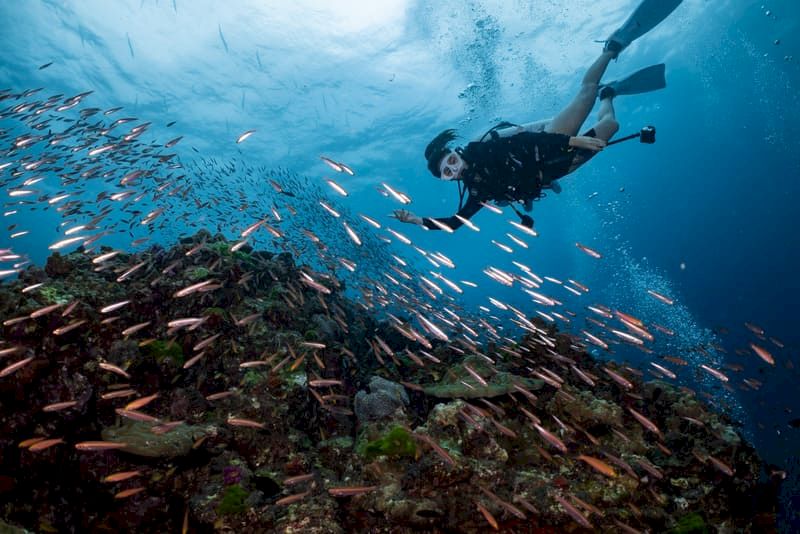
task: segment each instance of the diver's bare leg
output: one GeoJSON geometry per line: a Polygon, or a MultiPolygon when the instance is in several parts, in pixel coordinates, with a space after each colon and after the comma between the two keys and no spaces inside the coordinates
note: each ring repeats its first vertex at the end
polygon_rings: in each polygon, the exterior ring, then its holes
{"type": "MultiPolygon", "coordinates": [[[[619,124],[616,119],[613,104],[613,98],[607,98],[600,101],[600,109],[598,115],[598,123],[586,134],[594,134],[591,136],[608,141],[619,131],[619,124]]],[[[596,153],[584,150],[576,155],[569,169],[568,173],[572,172],[591,159],[596,153]]]]}
{"type": "Polygon", "coordinates": [[[575,136],[593,108],[597,96],[598,88],[601,79],[614,55],[613,52],[608,51],[602,53],[598,59],[593,63],[584,76],[579,93],[568,106],[557,115],[548,125],[545,131],[551,133],[557,133],[575,136]]]}
{"type": "Polygon", "coordinates": [[[608,141],[619,131],[619,124],[616,119],[612,98],[607,98],[600,101],[600,107],[598,115],[598,123],[592,128],[595,134],[594,137],[608,141]]]}

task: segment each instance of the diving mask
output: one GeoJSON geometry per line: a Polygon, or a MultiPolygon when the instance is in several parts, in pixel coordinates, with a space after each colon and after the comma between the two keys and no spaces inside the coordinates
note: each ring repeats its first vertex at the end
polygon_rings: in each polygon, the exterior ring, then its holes
{"type": "Polygon", "coordinates": [[[465,162],[457,152],[452,151],[443,158],[440,164],[440,176],[442,180],[455,180],[459,179],[460,175],[464,168],[465,162]]]}

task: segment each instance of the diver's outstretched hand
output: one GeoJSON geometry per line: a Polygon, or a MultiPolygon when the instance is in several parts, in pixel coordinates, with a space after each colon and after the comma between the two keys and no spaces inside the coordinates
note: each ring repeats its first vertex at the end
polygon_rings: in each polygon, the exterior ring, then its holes
{"type": "Polygon", "coordinates": [[[423,220],[411,212],[407,210],[401,209],[397,209],[392,212],[391,217],[395,218],[401,222],[405,223],[409,223],[421,225],[423,224],[423,220]]]}
{"type": "Polygon", "coordinates": [[[586,136],[577,136],[575,137],[571,137],[569,141],[569,146],[581,149],[590,150],[596,152],[602,151],[606,147],[607,143],[605,140],[594,137],[586,136]]]}

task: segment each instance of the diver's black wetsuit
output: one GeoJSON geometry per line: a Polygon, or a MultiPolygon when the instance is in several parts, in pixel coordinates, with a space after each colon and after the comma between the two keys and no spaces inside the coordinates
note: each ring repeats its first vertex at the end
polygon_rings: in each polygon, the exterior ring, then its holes
{"type": "MultiPolygon", "coordinates": [[[[461,156],[470,167],[463,172],[462,178],[468,197],[456,214],[466,219],[470,218],[481,209],[481,202],[492,201],[517,201],[538,198],[543,186],[567,174],[576,153],[569,145],[570,135],[538,132],[523,132],[509,137],[500,137],[496,131],[490,131],[491,138],[485,141],[471,142],[463,149],[461,156]]],[[[435,218],[435,220],[455,230],[463,224],[457,217],[435,218]]],[[[432,230],[440,229],[430,218],[423,218],[423,225],[432,230]]]]}

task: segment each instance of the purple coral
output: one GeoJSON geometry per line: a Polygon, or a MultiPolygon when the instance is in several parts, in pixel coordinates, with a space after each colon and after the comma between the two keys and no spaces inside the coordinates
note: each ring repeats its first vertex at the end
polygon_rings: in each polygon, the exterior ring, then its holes
{"type": "Polygon", "coordinates": [[[242,473],[239,467],[235,466],[225,466],[223,469],[223,482],[225,486],[230,486],[239,483],[242,479],[242,473]]]}

